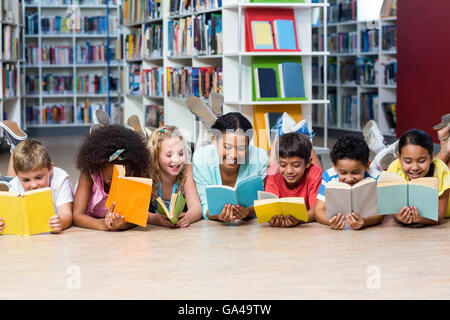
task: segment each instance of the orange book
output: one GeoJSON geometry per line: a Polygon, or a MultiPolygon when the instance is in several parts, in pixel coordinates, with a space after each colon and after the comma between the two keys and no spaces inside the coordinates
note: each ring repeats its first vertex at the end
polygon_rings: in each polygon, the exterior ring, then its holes
{"type": "Polygon", "coordinates": [[[147,225],[147,219],[152,190],[152,180],[148,178],[132,177],[127,177],[125,171],[125,167],[121,165],[114,165],[113,177],[109,194],[106,204],[107,209],[111,208],[111,205],[115,202],[114,212],[118,213],[123,216],[126,221],[144,227],[147,225]]]}

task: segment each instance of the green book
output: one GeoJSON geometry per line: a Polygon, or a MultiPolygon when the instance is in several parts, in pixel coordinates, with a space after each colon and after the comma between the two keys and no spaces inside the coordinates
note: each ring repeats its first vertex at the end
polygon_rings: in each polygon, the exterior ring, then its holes
{"type": "Polygon", "coordinates": [[[378,214],[382,215],[389,214],[396,214],[399,210],[405,206],[413,206],[417,207],[421,217],[427,218],[436,221],[438,220],[438,180],[434,177],[428,177],[420,178],[409,181],[394,173],[383,171],[378,179],[377,186],[378,214]]]}
{"type": "Polygon", "coordinates": [[[169,207],[168,209],[164,202],[159,196],[156,200],[158,204],[157,211],[158,213],[165,214],[174,225],[178,222],[178,215],[184,211],[184,206],[185,208],[186,201],[181,192],[177,192],[177,193],[172,194],[169,207]]]}

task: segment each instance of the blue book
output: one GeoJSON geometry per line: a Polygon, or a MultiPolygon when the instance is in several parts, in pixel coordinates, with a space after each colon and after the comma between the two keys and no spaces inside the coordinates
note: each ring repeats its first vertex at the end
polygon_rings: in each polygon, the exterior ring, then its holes
{"type": "Polygon", "coordinates": [[[261,176],[251,176],[242,180],[233,188],[228,186],[220,185],[206,186],[205,190],[207,199],[209,214],[212,215],[218,215],[226,204],[239,205],[247,208],[253,206],[254,200],[258,200],[258,191],[263,191],[263,186],[261,176]]]}
{"type": "Polygon", "coordinates": [[[303,78],[302,67],[301,63],[283,62],[278,65],[280,83],[281,97],[285,98],[300,97],[305,97],[305,94],[303,78]]]}
{"type": "Polygon", "coordinates": [[[274,34],[275,38],[276,48],[280,50],[297,50],[296,38],[296,34],[293,21],[291,20],[274,20],[273,24],[274,26],[274,34]]]}
{"type": "Polygon", "coordinates": [[[383,171],[378,179],[377,187],[378,209],[378,214],[382,215],[398,213],[400,209],[406,206],[416,206],[421,217],[438,221],[438,183],[437,178],[429,177],[415,179],[408,182],[402,177],[394,173],[383,171]]]}
{"type": "Polygon", "coordinates": [[[278,97],[277,81],[276,78],[275,69],[271,68],[255,68],[254,71],[255,86],[256,98],[274,98],[278,97]]]}

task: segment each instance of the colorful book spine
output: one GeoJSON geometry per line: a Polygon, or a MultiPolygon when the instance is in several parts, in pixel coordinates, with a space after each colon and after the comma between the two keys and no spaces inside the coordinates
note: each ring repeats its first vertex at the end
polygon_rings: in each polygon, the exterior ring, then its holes
{"type": "Polygon", "coordinates": [[[379,30],[377,29],[366,29],[368,30],[361,31],[361,52],[369,53],[370,52],[377,52],[379,48],[378,38],[379,36],[379,30]]]}
{"type": "Polygon", "coordinates": [[[378,85],[378,59],[370,58],[357,58],[357,83],[363,85],[378,85]]]}
{"type": "Polygon", "coordinates": [[[147,24],[144,29],[143,54],[144,58],[162,58],[163,42],[163,32],[161,24],[147,24]]]}
{"type": "Polygon", "coordinates": [[[349,60],[345,61],[341,61],[340,64],[340,83],[343,84],[347,84],[352,85],[356,84],[356,64],[355,60],[349,60]]]}
{"type": "Polygon", "coordinates": [[[168,67],[166,72],[167,78],[167,96],[174,97],[181,97],[183,98],[191,96],[205,97],[205,98],[209,97],[210,92],[215,92],[222,93],[223,80],[222,79],[222,68],[206,67],[190,67],[172,68],[168,67]]]}
{"type": "Polygon", "coordinates": [[[343,128],[356,129],[358,120],[357,113],[357,96],[355,95],[343,95],[341,96],[342,126],[343,128]]]}
{"type": "Polygon", "coordinates": [[[396,25],[390,25],[388,26],[383,26],[382,29],[382,50],[387,51],[395,51],[397,47],[397,29],[396,25]]]}
{"type": "Polygon", "coordinates": [[[154,67],[156,68],[144,69],[141,74],[140,87],[140,95],[163,97],[163,85],[164,81],[163,68],[159,67],[154,67]]]}

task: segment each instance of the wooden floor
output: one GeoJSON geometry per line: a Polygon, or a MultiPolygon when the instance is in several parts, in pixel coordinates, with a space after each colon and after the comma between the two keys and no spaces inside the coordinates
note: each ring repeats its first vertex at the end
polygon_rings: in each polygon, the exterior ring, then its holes
{"type": "MultiPolygon", "coordinates": [[[[200,221],[185,229],[174,229],[152,226],[119,232],[100,232],[73,227],[58,235],[45,234],[28,237],[14,236],[0,236],[0,253],[0,299],[450,299],[450,223],[424,228],[411,228],[398,226],[391,220],[385,221],[382,225],[359,231],[348,230],[334,231],[325,226],[315,223],[287,229],[273,228],[268,225],[258,225],[256,219],[250,222],[228,225],[211,221],[200,221]]],[[[74,184],[79,175],[73,165],[76,146],[82,139],[54,137],[42,140],[48,145],[54,163],[71,173],[74,184]]],[[[6,172],[8,154],[0,154],[0,167],[6,172]]]]}
{"type": "Polygon", "coordinates": [[[400,227],[389,221],[380,226],[360,231],[334,231],[317,223],[287,229],[273,228],[267,225],[259,225],[254,221],[234,225],[226,225],[211,221],[200,221],[185,229],[173,229],[151,226],[120,232],[108,232],[94,231],[73,227],[58,235],[46,234],[28,237],[14,236],[1,236],[0,271],[2,275],[0,299],[450,299],[450,223],[424,229],[400,227]]]}

